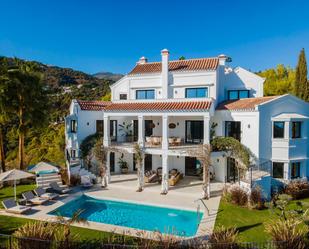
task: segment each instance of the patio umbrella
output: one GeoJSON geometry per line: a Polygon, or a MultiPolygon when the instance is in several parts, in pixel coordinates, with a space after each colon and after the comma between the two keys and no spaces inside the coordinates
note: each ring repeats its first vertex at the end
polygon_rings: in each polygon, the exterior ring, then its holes
{"type": "Polygon", "coordinates": [[[15,201],[16,199],[16,181],[22,179],[33,177],[36,175],[34,175],[20,170],[14,169],[0,174],[0,182],[10,181],[14,181],[14,191],[15,201]]]}

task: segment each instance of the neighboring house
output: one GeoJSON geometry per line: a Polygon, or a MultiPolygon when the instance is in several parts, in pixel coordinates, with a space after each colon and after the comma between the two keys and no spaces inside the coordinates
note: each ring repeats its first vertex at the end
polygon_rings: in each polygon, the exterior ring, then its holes
{"type": "MultiPolygon", "coordinates": [[[[258,181],[270,193],[270,181],[278,178],[280,182],[294,178],[301,178],[309,176],[309,147],[308,143],[309,127],[309,104],[291,95],[263,97],[263,86],[265,79],[240,67],[230,68],[227,64],[230,58],[224,55],[218,57],[169,61],[169,53],[166,49],[161,51],[162,62],[148,62],[145,57],[140,58],[132,71],[111,86],[111,102],[73,100],[70,109],[70,114],[66,119],[66,147],[67,159],[75,164],[80,155],[79,147],[84,138],[91,134],[98,133],[102,134],[104,145],[118,147],[123,152],[109,153],[108,162],[110,172],[120,172],[118,161],[120,157],[128,163],[130,172],[136,170],[133,153],[133,143],[137,142],[145,148],[145,170],[152,170],[163,167],[163,174],[168,175],[168,171],[175,168],[181,171],[187,176],[195,176],[200,163],[188,154],[188,150],[192,149],[199,144],[210,144],[210,130],[215,129],[215,136],[230,136],[236,138],[253,152],[257,159],[248,175],[250,179],[241,183],[247,185],[258,181]]],[[[226,182],[232,182],[239,181],[234,159],[222,152],[212,152],[212,161],[217,181],[226,182]]],[[[162,186],[166,188],[164,180],[162,186]]]]}

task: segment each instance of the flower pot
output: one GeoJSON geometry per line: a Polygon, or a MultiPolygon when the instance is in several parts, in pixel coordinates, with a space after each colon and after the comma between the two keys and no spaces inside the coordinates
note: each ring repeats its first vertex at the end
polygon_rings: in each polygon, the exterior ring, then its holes
{"type": "Polygon", "coordinates": [[[127,174],[128,172],[128,168],[121,168],[121,173],[123,174],[127,174]]]}

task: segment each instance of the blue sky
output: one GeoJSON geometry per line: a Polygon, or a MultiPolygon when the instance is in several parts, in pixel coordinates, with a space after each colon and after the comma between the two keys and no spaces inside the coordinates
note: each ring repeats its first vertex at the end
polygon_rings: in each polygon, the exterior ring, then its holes
{"type": "Polygon", "coordinates": [[[205,1],[166,1],[142,1],[56,0],[47,1],[41,0],[1,0],[0,5],[0,55],[11,56],[40,61],[47,64],[69,67],[91,73],[102,71],[108,71],[126,73],[134,66],[139,57],[145,56],[151,61],[160,60],[160,50],[168,47],[172,59],[176,59],[183,55],[187,58],[214,56],[223,53],[232,57],[234,66],[240,65],[251,70],[256,71],[275,66],[280,63],[291,66],[295,66],[300,49],[304,47],[309,55],[309,1],[263,1],[236,1],[205,1]]]}

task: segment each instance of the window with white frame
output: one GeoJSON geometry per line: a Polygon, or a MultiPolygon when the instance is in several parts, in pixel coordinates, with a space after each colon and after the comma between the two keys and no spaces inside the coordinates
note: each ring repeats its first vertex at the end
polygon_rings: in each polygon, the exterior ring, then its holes
{"type": "Polygon", "coordinates": [[[208,88],[206,87],[202,87],[198,88],[186,88],[185,91],[185,98],[207,98],[208,96],[208,88]]]}
{"type": "Polygon", "coordinates": [[[273,162],[273,178],[278,178],[282,179],[284,176],[284,163],[282,162],[273,162]]]}
{"type": "Polygon", "coordinates": [[[76,133],[77,131],[77,120],[71,120],[70,123],[70,132],[72,133],[76,133]]]}
{"type": "Polygon", "coordinates": [[[155,90],[151,89],[152,90],[136,90],[136,99],[155,99],[155,90]]]}
{"type": "Polygon", "coordinates": [[[293,162],[291,165],[291,179],[300,178],[300,171],[301,163],[299,162],[293,162]]]}
{"type": "Polygon", "coordinates": [[[301,138],[301,133],[302,123],[298,121],[294,121],[293,123],[292,121],[292,138],[301,138]]]}
{"type": "Polygon", "coordinates": [[[249,92],[251,91],[247,90],[228,90],[228,100],[236,100],[238,99],[249,98],[249,92]]]}
{"type": "Polygon", "coordinates": [[[285,122],[281,121],[276,121],[274,122],[273,123],[273,138],[284,138],[284,130],[285,122]]]}

